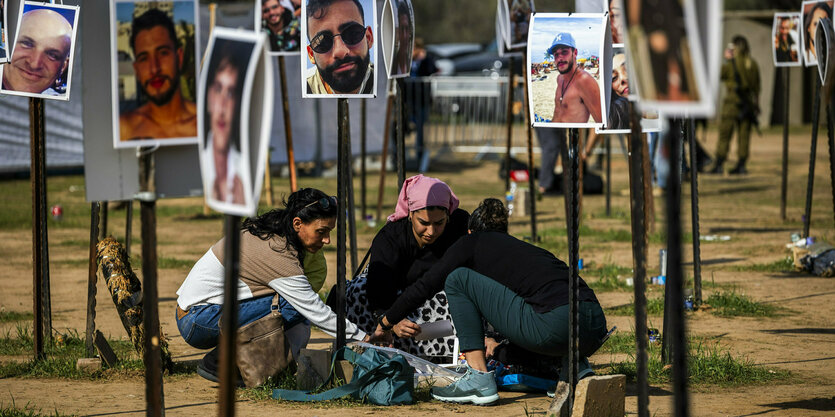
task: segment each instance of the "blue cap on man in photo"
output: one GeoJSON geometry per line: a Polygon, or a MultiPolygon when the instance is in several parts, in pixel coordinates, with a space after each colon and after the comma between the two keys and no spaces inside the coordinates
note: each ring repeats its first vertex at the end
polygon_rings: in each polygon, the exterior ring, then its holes
{"type": "Polygon", "coordinates": [[[576,45],[573,37],[570,33],[566,32],[562,32],[557,34],[547,51],[548,53],[553,55],[555,49],[559,46],[569,47],[575,49],[576,49],[576,45]]]}

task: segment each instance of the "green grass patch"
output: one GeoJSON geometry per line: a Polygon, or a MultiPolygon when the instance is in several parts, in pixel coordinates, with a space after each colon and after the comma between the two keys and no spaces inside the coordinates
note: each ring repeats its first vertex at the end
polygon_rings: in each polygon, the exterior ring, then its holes
{"type": "Polygon", "coordinates": [[[0,311],[0,322],[4,323],[13,322],[25,321],[34,319],[34,316],[32,312],[18,312],[4,311],[0,311]]]}
{"type": "MultiPolygon", "coordinates": [[[[636,350],[636,343],[634,331],[630,332],[621,332],[617,331],[611,335],[600,349],[598,353],[621,354],[630,354],[634,355],[636,350]]],[[[707,343],[714,338],[705,336],[689,336],[687,342],[691,345],[707,343]]],[[[650,345],[651,349],[654,345],[650,345]]]]}
{"type": "Polygon", "coordinates": [[[625,279],[618,279],[619,275],[622,278],[632,276],[632,267],[624,267],[608,263],[598,266],[592,263],[584,271],[587,278],[583,278],[590,287],[597,292],[627,290],[633,288],[626,285],[625,279]],[[589,276],[593,277],[595,276],[598,278],[594,280],[588,278],[589,276]]]}
{"type": "MultiPolygon", "coordinates": [[[[606,315],[621,316],[634,316],[635,313],[634,308],[634,299],[631,303],[610,308],[605,310],[606,315]]],[[[664,307],[664,298],[647,298],[647,315],[663,315],[664,307]]]]}
{"type": "Polygon", "coordinates": [[[741,265],[731,266],[730,269],[734,271],[745,272],[770,272],[774,273],[785,272],[794,272],[795,270],[792,259],[791,257],[786,257],[770,263],[760,264],[741,265]]]}
{"type": "MultiPolygon", "coordinates": [[[[788,380],[791,376],[790,372],[774,368],[770,369],[756,364],[746,357],[735,357],[728,351],[715,342],[698,342],[689,344],[688,366],[689,382],[690,386],[708,386],[735,387],[747,385],[758,385],[788,380]]],[[[672,369],[665,369],[660,357],[660,345],[656,343],[650,345],[648,351],[648,375],[650,384],[661,385],[670,383],[672,378],[672,369]]],[[[627,361],[609,363],[609,369],[612,374],[624,374],[630,382],[636,381],[636,366],[633,353],[627,361]]]]}
{"type": "MultiPolygon", "coordinates": [[[[11,362],[0,364],[0,378],[21,377],[54,377],[75,379],[90,378],[96,379],[119,375],[142,375],[144,371],[144,365],[130,342],[126,340],[107,340],[120,360],[115,368],[104,368],[90,374],[76,369],[77,360],[86,356],[85,341],[74,330],[66,334],[57,334],[45,343],[44,349],[47,359],[21,362],[11,362]]],[[[31,355],[34,350],[34,345],[30,328],[18,325],[16,329],[16,335],[12,335],[10,330],[0,339],[0,355],[11,356],[31,355]]]]}
{"type": "Polygon", "coordinates": [[[43,413],[41,409],[28,404],[22,408],[15,405],[13,400],[11,405],[0,405],[0,417],[62,417],[77,416],[77,414],[68,414],[60,413],[56,410],[50,413],[43,413]]]}
{"type": "Polygon", "coordinates": [[[704,302],[713,307],[712,314],[722,317],[735,317],[739,316],[750,317],[775,317],[786,311],[778,306],[758,302],[743,294],[738,293],[735,291],[722,291],[722,292],[711,294],[704,302]]]}

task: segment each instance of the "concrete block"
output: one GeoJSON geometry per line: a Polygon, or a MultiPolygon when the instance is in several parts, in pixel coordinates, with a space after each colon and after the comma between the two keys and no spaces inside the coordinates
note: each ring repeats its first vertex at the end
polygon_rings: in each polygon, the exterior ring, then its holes
{"type": "Polygon", "coordinates": [[[98,370],[102,369],[102,360],[99,358],[81,358],[77,360],[76,368],[77,370],[88,373],[92,373],[98,370]]]}
{"type": "Polygon", "coordinates": [[[338,360],[334,367],[335,377],[342,380],[346,383],[350,383],[352,379],[353,375],[353,365],[349,361],[345,360],[338,360]]]}
{"type": "Polygon", "coordinates": [[[298,369],[296,375],[297,389],[310,390],[316,388],[326,380],[329,375],[331,362],[332,353],[332,349],[307,349],[305,348],[300,350],[297,366],[298,369]]]}
{"type": "Polygon", "coordinates": [[[530,189],[526,188],[517,188],[516,195],[514,205],[513,217],[528,217],[530,212],[530,197],[531,199],[530,189]]]}
{"type": "Polygon", "coordinates": [[[625,411],[625,387],[626,379],[625,375],[618,374],[616,375],[593,376],[582,379],[577,385],[575,392],[575,400],[573,405],[572,416],[599,417],[620,417],[624,415],[625,411]]]}

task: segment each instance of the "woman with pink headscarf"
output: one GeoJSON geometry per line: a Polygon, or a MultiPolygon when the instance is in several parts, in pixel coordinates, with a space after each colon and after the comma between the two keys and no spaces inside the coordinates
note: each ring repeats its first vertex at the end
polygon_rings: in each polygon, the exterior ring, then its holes
{"type": "MultiPolygon", "coordinates": [[[[373,332],[384,314],[396,304],[402,291],[419,280],[444,254],[450,246],[467,233],[469,213],[459,208],[459,201],[448,185],[436,178],[418,175],[407,179],[400,192],[394,212],[372,242],[368,267],[348,283],[347,294],[348,318],[362,329],[368,329],[373,332]]],[[[439,292],[429,299],[419,308],[408,313],[406,317],[396,323],[384,323],[387,328],[393,327],[395,334],[405,337],[394,339],[394,347],[427,358],[445,358],[448,362],[454,350],[454,337],[422,341],[416,341],[410,337],[420,333],[420,323],[450,320],[445,293],[439,292]]]]}

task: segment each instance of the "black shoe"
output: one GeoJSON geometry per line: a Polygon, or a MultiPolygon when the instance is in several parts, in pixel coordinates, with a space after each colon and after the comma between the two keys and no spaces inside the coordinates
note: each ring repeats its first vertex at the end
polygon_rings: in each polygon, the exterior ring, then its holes
{"type": "Polygon", "coordinates": [[[740,163],[736,167],[729,171],[730,174],[735,175],[743,175],[748,173],[748,172],[744,164],[740,163]]]}
{"type": "Polygon", "coordinates": [[[698,163],[697,166],[698,172],[704,172],[708,170],[710,166],[714,164],[714,160],[710,157],[706,155],[700,158],[697,158],[698,163]]]}
{"type": "MultiPolygon", "coordinates": [[[[216,347],[206,354],[202,359],[198,361],[197,368],[197,374],[206,379],[213,382],[219,383],[219,375],[218,364],[219,360],[218,355],[219,348],[216,347]]],[[[245,385],[236,369],[236,386],[240,388],[246,387],[245,385]]]]}
{"type": "Polygon", "coordinates": [[[707,171],[707,173],[712,174],[722,174],[724,173],[723,168],[721,163],[717,161],[717,162],[712,168],[707,171]]]}

